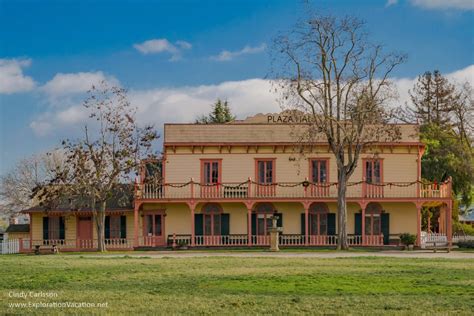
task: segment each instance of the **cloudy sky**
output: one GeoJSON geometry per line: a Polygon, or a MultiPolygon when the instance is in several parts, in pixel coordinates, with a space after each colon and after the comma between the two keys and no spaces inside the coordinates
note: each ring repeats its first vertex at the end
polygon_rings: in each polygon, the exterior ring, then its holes
{"type": "MultiPolygon", "coordinates": [[[[9,170],[17,160],[32,154],[46,151],[58,145],[61,139],[78,135],[85,118],[80,106],[85,92],[93,83],[103,80],[128,88],[131,102],[138,107],[140,120],[144,123],[154,123],[161,130],[163,122],[192,122],[195,117],[208,111],[210,104],[218,97],[228,100],[239,119],[258,112],[272,112],[280,110],[266,78],[269,72],[269,47],[273,38],[281,31],[289,29],[304,10],[303,1],[265,0],[187,1],[28,1],[0,0],[0,174],[9,170]]],[[[401,104],[405,101],[416,76],[427,70],[438,69],[458,82],[469,81],[474,83],[474,0],[395,0],[325,1],[313,1],[316,8],[338,15],[355,14],[366,20],[373,40],[384,43],[388,49],[407,52],[409,60],[392,75],[398,86],[401,104]]]]}

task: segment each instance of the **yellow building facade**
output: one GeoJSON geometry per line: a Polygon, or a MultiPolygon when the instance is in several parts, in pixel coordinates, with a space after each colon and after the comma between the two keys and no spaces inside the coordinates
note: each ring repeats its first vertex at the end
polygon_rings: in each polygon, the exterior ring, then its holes
{"type": "MultiPolygon", "coordinates": [[[[337,210],[338,181],[336,160],[323,136],[310,143],[295,142],[295,135],[306,126],[287,124],[266,115],[258,115],[244,121],[222,124],[164,124],[163,158],[158,161],[143,161],[142,172],[135,183],[133,207],[107,210],[106,231],[106,244],[112,249],[158,248],[183,246],[192,247],[252,247],[269,245],[269,229],[274,215],[282,230],[280,237],[280,246],[333,246],[337,244],[340,221],[337,210]]],[[[399,245],[399,234],[408,233],[417,235],[419,245],[421,232],[421,210],[423,206],[438,206],[441,210],[436,227],[437,231],[450,236],[451,184],[449,180],[442,183],[424,183],[421,178],[421,158],[425,149],[419,138],[418,127],[414,125],[399,125],[400,137],[396,142],[375,142],[361,153],[356,168],[347,185],[346,229],[350,245],[359,246],[399,245]]],[[[91,214],[59,211],[55,214],[36,210],[29,212],[31,217],[31,244],[45,245],[45,240],[50,240],[66,249],[96,248],[96,235],[91,214]]]]}

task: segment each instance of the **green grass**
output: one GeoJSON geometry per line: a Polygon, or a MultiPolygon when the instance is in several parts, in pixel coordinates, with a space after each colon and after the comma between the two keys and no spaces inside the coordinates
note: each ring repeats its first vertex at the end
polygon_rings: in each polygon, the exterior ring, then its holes
{"type": "Polygon", "coordinates": [[[84,257],[67,255],[32,256],[0,255],[1,279],[0,287],[3,296],[0,302],[0,314],[29,314],[60,313],[155,314],[328,314],[377,314],[384,313],[409,315],[438,313],[469,314],[474,310],[474,260],[376,258],[372,257],[328,259],[304,258],[231,258],[225,257],[203,258],[167,258],[163,259],[137,258],[84,257]],[[9,308],[9,303],[22,302],[68,302],[108,303],[108,309],[29,309],[9,308]],[[58,298],[10,298],[9,293],[22,291],[45,292],[57,292],[58,298]]]}

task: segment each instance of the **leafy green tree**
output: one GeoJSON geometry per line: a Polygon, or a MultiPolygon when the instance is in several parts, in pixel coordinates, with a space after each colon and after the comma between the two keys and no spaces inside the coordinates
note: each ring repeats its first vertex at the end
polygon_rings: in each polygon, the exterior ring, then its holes
{"type": "Polygon", "coordinates": [[[198,124],[225,123],[230,122],[235,120],[235,116],[232,113],[227,100],[223,101],[218,98],[216,102],[212,105],[212,109],[210,113],[206,116],[202,116],[197,119],[196,122],[198,124]]]}
{"type": "Polygon", "coordinates": [[[408,116],[408,121],[412,122],[416,121],[421,125],[420,132],[421,141],[426,145],[426,150],[422,160],[422,177],[431,181],[442,181],[451,176],[453,180],[453,190],[455,195],[459,197],[465,206],[472,202],[472,189],[474,181],[474,160],[472,154],[472,125],[473,111],[472,90],[468,84],[457,86],[442,75],[438,70],[432,72],[428,71],[419,77],[412,90],[409,91],[412,105],[408,106],[405,112],[408,116]]]}
{"type": "Polygon", "coordinates": [[[433,181],[442,181],[451,176],[453,180],[453,190],[456,195],[460,195],[464,205],[468,205],[472,200],[472,187],[474,180],[474,168],[471,150],[452,129],[446,129],[439,125],[431,123],[422,125],[420,130],[421,134],[421,140],[427,147],[422,159],[422,174],[423,178],[433,181]]]}

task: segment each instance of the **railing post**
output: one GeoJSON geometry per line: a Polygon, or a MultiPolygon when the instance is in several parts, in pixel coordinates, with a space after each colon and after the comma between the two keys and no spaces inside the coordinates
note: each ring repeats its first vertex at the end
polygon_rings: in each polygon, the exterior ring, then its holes
{"type": "Polygon", "coordinates": [[[247,198],[253,197],[252,196],[252,192],[251,190],[252,180],[250,176],[248,179],[248,189],[247,198]]]}
{"type": "Polygon", "coordinates": [[[193,178],[190,179],[190,183],[191,189],[190,187],[191,199],[195,198],[194,197],[194,182],[193,178]]]}

